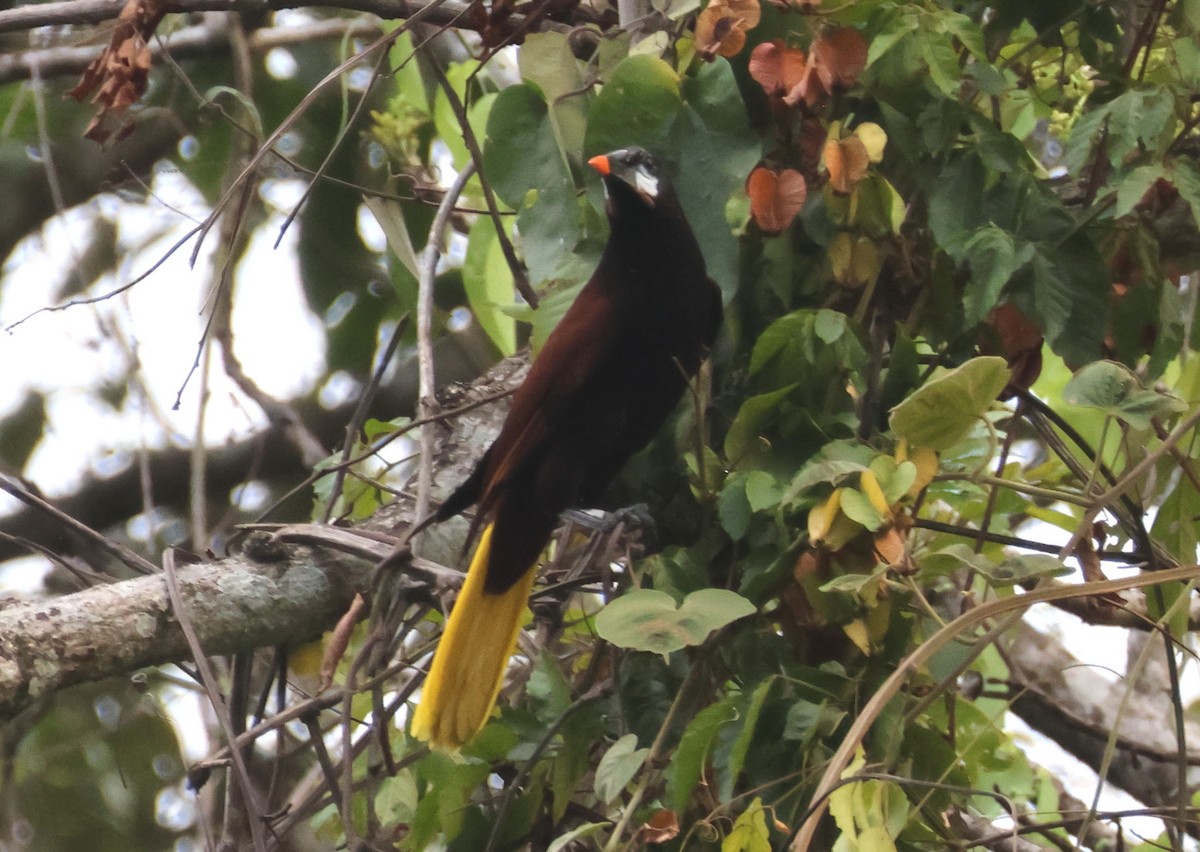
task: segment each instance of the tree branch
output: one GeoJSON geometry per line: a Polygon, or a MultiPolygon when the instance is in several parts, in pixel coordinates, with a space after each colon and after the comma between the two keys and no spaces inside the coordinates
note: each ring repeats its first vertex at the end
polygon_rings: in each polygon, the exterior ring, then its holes
{"type": "MultiPolygon", "coordinates": [[[[189,656],[188,645],[170,605],[163,576],[153,575],[92,588],[77,593],[0,610],[0,717],[10,717],[38,698],[69,685],[127,673],[143,667],[174,662],[189,656]]],[[[309,641],[335,622],[357,592],[366,588],[374,564],[328,548],[276,545],[264,535],[251,541],[242,555],[178,568],[177,576],[180,594],[201,645],[207,654],[228,654],[268,645],[309,641]]]]}

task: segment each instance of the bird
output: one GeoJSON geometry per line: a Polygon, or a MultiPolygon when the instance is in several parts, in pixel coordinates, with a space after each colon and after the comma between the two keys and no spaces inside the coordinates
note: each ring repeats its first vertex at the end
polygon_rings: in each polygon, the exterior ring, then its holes
{"type": "Polygon", "coordinates": [[[663,165],[644,148],[633,146],[592,157],[587,163],[602,177],[610,234],[597,268],[542,347],[515,395],[500,433],[469,476],[440,506],[433,521],[442,521],[477,506],[469,539],[477,538],[464,583],[450,613],[411,721],[413,735],[439,749],[456,750],[471,741],[491,716],[519,631],[520,617],[532,589],[537,562],[563,511],[579,505],[593,505],[630,457],[649,442],[674,409],[715,340],[722,318],[721,290],[707,275],[703,254],[663,165]]]}

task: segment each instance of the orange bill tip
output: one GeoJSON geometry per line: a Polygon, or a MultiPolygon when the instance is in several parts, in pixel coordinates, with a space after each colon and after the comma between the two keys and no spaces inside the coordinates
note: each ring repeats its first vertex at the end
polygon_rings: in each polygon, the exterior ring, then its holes
{"type": "Polygon", "coordinates": [[[611,170],[611,165],[606,155],[598,155],[588,160],[588,164],[602,176],[606,176],[610,174],[611,170]]]}

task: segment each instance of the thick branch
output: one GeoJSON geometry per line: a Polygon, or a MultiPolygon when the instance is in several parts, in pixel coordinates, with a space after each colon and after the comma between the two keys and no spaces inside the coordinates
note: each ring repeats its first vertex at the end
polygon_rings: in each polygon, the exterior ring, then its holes
{"type": "MultiPolygon", "coordinates": [[[[1113,681],[1091,668],[1083,665],[1059,643],[1022,622],[1009,633],[1004,648],[1012,679],[1021,692],[1014,700],[1011,708],[1029,724],[1094,769],[1101,767],[1107,741],[1115,730],[1117,745],[1107,779],[1146,804],[1173,804],[1176,787],[1176,746],[1170,696],[1164,687],[1155,696],[1139,695],[1127,701],[1122,712],[1122,695],[1134,686],[1125,679],[1113,681]]],[[[1191,787],[1195,789],[1199,755],[1189,754],[1184,759],[1193,765],[1191,787]]],[[[1191,731],[1189,741],[1200,742],[1200,733],[1191,731]]]]}
{"type": "MultiPolygon", "coordinates": [[[[175,0],[169,4],[171,12],[184,14],[215,11],[261,13],[267,11],[302,8],[339,9],[371,13],[385,19],[407,19],[428,4],[402,0],[287,0],[175,0]]],[[[0,33],[29,30],[37,27],[74,25],[103,22],[117,17],[125,3],[111,0],[67,0],[62,2],[23,5],[0,12],[0,33]]],[[[460,0],[441,0],[437,8],[431,10],[422,17],[427,24],[470,27],[469,4],[460,0]]],[[[507,18],[506,26],[517,32],[525,25],[525,15],[515,14],[507,18]]],[[[570,30],[569,26],[544,19],[538,22],[539,29],[570,30]]]]}
{"type": "MultiPolygon", "coordinates": [[[[184,636],[169,604],[164,576],[157,575],[119,582],[48,600],[10,607],[0,612],[0,716],[9,717],[43,695],[73,684],[128,673],[143,667],[178,661],[190,656],[184,636]]],[[[268,645],[311,640],[334,624],[356,592],[366,589],[373,563],[323,548],[270,546],[250,549],[260,561],[245,555],[180,568],[177,575],[188,618],[208,654],[227,654],[268,645]]]]}
{"type": "MultiPolygon", "coordinates": [[[[364,524],[362,533],[336,527],[311,526],[283,528],[275,538],[256,532],[238,556],[178,568],[176,573],[189,620],[207,654],[225,654],[312,639],[335,624],[357,593],[367,591],[375,565],[393,549],[385,533],[397,532],[414,521],[412,501],[401,497],[364,524]]],[[[164,576],[160,574],[99,586],[73,594],[0,609],[0,719],[11,716],[41,696],[73,684],[129,673],[139,668],[182,660],[191,656],[183,633],[169,604],[164,576]]],[[[526,360],[521,357],[504,360],[470,388],[450,387],[441,399],[447,409],[470,409],[449,422],[437,452],[440,496],[466,477],[486,442],[495,436],[508,405],[503,396],[524,377],[526,360]]],[[[466,525],[446,523],[425,534],[426,556],[452,564],[461,552],[466,525]]],[[[400,562],[413,581],[433,591],[460,579],[418,559],[411,564],[400,562]]]]}
{"type": "MultiPolygon", "coordinates": [[[[43,79],[82,72],[97,56],[99,48],[95,44],[81,45],[72,44],[0,54],[0,84],[31,78],[35,69],[43,79]]],[[[380,26],[372,20],[327,19],[300,25],[274,27],[255,30],[249,37],[248,46],[254,53],[263,53],[273,48],[308,41],[353,37],[370,38],[380,34],[380,26]]],[[[149,46],[156,57],[167,51],[177,61],[228,53],[230,46],[230,35],[222,28],[202,24],[182,29],[161,40],[154,40],[149,46]]],[[[28,7],[18,7],[17,12],[28,7]]]]}

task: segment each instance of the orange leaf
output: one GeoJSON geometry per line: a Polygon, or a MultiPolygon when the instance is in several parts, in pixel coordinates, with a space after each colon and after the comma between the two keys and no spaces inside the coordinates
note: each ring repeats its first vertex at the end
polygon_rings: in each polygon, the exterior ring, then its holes
{"type": "Polygon", "coordinates": [[[757,26],[761,18],[761,8],[758,0],[713,0],[698,16],[695,29],[696,49],[701,56],[710,61],[716,55],[731,57],[739,54],[745,45],[747,31],[757,26]]]}
{"type": "Polygon", "coordinates": [[[668,842],[679,835],[679,824],[677,815],[673,811],[662,809],[655,812],[638,830],[635,842],[639,844],[652,843],[658,844],[668,842]]]}
{"type": "Polygon", "coordinates": [[[850,27],[834,29],[812,43],[810,50],[810,60],[825,90],[832,93],[836,85],[846,87],[854,84],[865,67],[869,47],[857,29],[850,27]]]}
{"type": "Polygon", "coordinates": [[[767,234],[778,234],[788,227],[803,208],[807,192],[806,180],[799,172],[787,168],[777,172],[763,166],[754,168],[747,180],[746,190],[751,202],[751,214],[757,224],[767,234]]]}
{"type": "Polygon", "coordinates": [[[780,38],[758,45],[751,53],[748,66],[749,74],[761,85],[768,95],[783,94],[788,92],[798,84],[803,76],[805,68],[805,54],[800,50],[786,46],[780,38]]]}
{"type": "Polygon", "coordinates": [[[824,149],[824,158],[832,189],[838,194],[848,194],[858,182],[864,178],[870,163],[869,154],[863,142],[856,136],[851,136],[844,139],[827,139],[824,149]]]}
{"type": "Polygon", "coordinates": [[[104,126],[109,116],[122,114],[145,93],[153,56],[148,43],[167,10],[163,0],[126,0],[105,50],[84,71],[79,82],[67,95],[81,101],[94,92],[92,101],[99,106],[85,133],[86,137],[102,143],[113,134],[104,126]]]}

